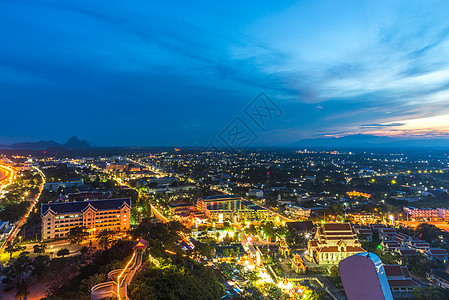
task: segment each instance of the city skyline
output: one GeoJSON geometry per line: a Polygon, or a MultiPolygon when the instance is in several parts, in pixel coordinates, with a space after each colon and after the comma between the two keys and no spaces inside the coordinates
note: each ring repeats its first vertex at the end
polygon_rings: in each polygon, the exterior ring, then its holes
{"type": "Polygon", "coordinates": [[[0,1],[0,22],[4,45],[0,50],[0,85],[3,91],[3,118],[9,129],[0,134],[0,144],[53,139],[61,143],[74,134],[99,146],[148,146],[157,145],[206,146],[213,141],[238,117],[258,135],[252,145],[271,146],[287,146],[303,139],[364,133],[383,136],[414,138],[447,138],[449,63],[446,58],[449,48],[449,33],[446,15],[449,5],[441,0],[423,3],[400,1],[395,2],[377,1],[362,4],[356,1],[324,2],[245,3],[237,5],[218,3],[177,3],[173,6],[151,3],[128,6],[118,3],[60,2],[0,1]],[[245,113],[245,109],[263,91],[282,111],[261,130],[245,113]]]}

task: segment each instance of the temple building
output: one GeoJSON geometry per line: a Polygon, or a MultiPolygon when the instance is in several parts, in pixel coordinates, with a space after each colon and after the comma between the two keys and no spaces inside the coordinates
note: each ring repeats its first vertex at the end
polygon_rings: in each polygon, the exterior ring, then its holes
{"type": "Polygon", "coordinates": [[[304,262],[302,258],[298,255],[296,254],[293,258],[291,262],[292,263],[291,266],[294,271],[299,274],[305,274],[307,269],[307,267],[304,262]]]}
{"type": "Polygon", "coordinates": [[[290,257],[291,254],[291,250],[287,243],[285,239],[283,239],[285,238],[281,239],[279,248],[279,252],[282,256],[286,258],[290,257]]]}
{"type": "Polygon", "coordinates": [[[308,246],[308,256],[310,260],[320,264],[338,264],[342,260],[354,254],[358,253],[365,252],[360,243],[354,230],[349,223],[327,223],[318,228],[314,238],[309,241],[308,246]]]}

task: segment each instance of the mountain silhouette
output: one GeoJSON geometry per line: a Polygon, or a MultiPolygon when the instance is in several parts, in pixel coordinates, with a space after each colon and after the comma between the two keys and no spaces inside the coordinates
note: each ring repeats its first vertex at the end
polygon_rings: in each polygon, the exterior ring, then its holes
{"type": "Polygon", "coordinates": [[[79,140],[77,136],[72,136],[64,145],[51,140],[46,141],[42,140],[37,142],[26,142],[16,143],[9,145],[0,145],[0,148],[7,149],[13,149],[34,150],[45,150],[54,148],[69,149],[80,149],[91,148],[90,144],[87,140],[83,139],[84,140],[79,140]]]}
{"type": "Polygon", "coordinates": [[[64,147],[71,148],[90,148],[91,146],[87,140],[83,139],[84,140],[79,140],[77,136],[72,136],[64,145],[64,147]]]}

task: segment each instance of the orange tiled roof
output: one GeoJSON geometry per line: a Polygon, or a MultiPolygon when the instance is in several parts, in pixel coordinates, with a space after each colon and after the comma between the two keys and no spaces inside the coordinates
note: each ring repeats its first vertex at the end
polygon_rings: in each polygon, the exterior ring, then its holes
{"type": "Polygon", "coordinates": [[[324,224],[324,230],[327,231],[344,231],[349,230],[347,231],[352,231],[352,229],[349,223],[326,223],[328,224],[324,224]]]}

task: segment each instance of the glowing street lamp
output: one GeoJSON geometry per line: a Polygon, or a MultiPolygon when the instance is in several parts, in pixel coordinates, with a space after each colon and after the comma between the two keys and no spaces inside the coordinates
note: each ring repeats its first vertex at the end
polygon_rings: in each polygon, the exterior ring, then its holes
{"type": "Polygon", "coordinates": [[[389,215],[389,217],[388,217],[390,221],[390,224],[393,224],[394,222],[394,216],[393,215],[389,215]]]}

